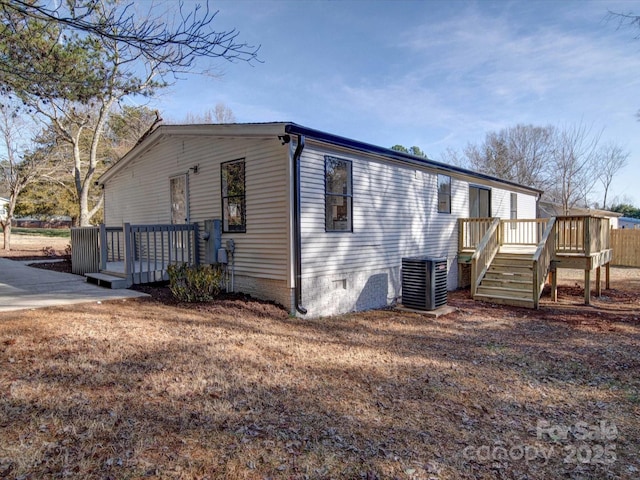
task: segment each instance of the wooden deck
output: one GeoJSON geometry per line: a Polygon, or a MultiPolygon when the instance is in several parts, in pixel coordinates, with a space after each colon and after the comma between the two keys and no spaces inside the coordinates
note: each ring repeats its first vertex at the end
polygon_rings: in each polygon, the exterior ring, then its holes
{"type": "Polygon", "coordinates": [[[137,260],[132,262],[130,275],[127,273],[126,262],[122,261],[111,262],[107,262],[105,268],[100,271],[103,273],[119,277],[126,278],[131,275],[132,284],[141,284],[165,281],[169,279],[167,273],[168,262],[162,262],[154,261],[150,262],[137,260]]]}
{"type": "MultiPolygon", "coordinates": [[[[125,224],[121,227],[108,227],[104,225],[72,229],[72,266],[74,273],[87,275],[95,274],[109,275],[126,279],[126,285],[150,283],[168,280],[167,267],[172,264],[185,263],[192,265],[198,263],[198,224],[170,225],[135,225],[125,224]]],[[[99,279],[99,275],[93,276],[99,279]]]]}
{"type": "Polygon", "coordinates": [[[557,270],[562,268],[581,269],[585,270],[585,303],[590,304],[591,271],[596,270],[596,294],[601,295],[601,266],[606,268],[605,288],[609,289],[609,265],[613,257],[610,241],[609,220],[605,218],[586,216],[568,216],[548,219],[516,220],[480,219],[460,219],[458,250],[459,278],[464,278],[463,269],[470,267],[471,294],[474,299],[537,308],[541,293],[548,276],[552,287],[552,298],[557,301],[557,270]]]}

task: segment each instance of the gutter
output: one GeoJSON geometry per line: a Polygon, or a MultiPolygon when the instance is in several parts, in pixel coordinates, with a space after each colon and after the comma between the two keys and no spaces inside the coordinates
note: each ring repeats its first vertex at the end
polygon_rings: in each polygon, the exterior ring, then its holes
{"type": "Polygon", "coordinates": [[[285,132],[292,135],[302,135],[315,140],[338,147],[346,148],[368,154],[382,156],[388,159],[393,159],[406,164],[432,168],[444,172],[455,173],[489,181],[496,182],[515,187],[542,195],[543,191],[535,188],[529,187],[496,177],[436,161],[426,158],[416,157],[409,154],[351,139],[309,128],[293,123],[288,123],[285,128],[285,132]]]}
{"type": "Polygon", "coordinates": [[[302,297],[302,289],[301,282],[302,278],[301,241],[301,224],[300,219],[301,215],[300,184],[300,158],[305,145],[305,136],[299,133],[296,138],[298,139],[296,148],[292,158],[293,176],[293,189],[294,197],[293,222],[294,244],[294,272],[295,282],[294,286],[295,306],[296,311],[303,315],[307,314],[307,310],[301,305],[302,297]]]}

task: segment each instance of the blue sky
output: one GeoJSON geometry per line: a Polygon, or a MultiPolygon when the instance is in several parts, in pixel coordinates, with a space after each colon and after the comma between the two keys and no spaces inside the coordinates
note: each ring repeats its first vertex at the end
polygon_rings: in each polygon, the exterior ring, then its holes
{"type": "Polygon", "coordinates": [[[179,81],[154,102],[166,120],[181,122],[188,112],[202,113],[220,101],[232,109],[238,122],[288,121],[382,146],[417,145],[436,161],[447,148],[460,150],[468,143],[480,143],[487,132],[522,123],[563,127],[581,124],[602,133],[602,141],[614,141],[630,152],[629,164],[614,182],[612,195],[640,206],[640,124],[634,114],[640,109],[640,41],[634,38],[640,31],[628,28],[618,29],[616,23],[605,19],[608,10],[640,14],[640,2],[566,1],[340,1],[228,0],[211,2],[211,6],[219,11],[213,26],[217,29],[237,28],[243,41],[261,46],[259,64],[217,62],[213,66],[220,75],[215,78],[193,75],[179,81]]]}

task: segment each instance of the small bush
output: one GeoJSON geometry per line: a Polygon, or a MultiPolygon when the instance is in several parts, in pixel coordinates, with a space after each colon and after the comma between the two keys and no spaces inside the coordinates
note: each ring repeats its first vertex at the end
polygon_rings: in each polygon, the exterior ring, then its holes
{"type": "Polygon", "coordinates": [[[168,272],[170,284],[170,290],[177,299],[184,302],[203,302],[210,301],[216,297],[222,291],[224,280],[223,272],[221,268],[208,265],[204,265],[190,266],[186,264],[175,264],[168,267],[168,272]]]}

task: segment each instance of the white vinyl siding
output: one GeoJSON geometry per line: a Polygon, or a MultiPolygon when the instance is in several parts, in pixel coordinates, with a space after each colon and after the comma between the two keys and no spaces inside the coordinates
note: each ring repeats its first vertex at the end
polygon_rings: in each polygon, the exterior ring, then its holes
{"type": "MultiPolygon", "coordinates": [[[[331,276],[337,278],[358,272],[399,269],[403,257],[422,255],[447,258],[449,271],[448,286],[451,290],[457,288],[457,219],[469,217],[469,181],[451,175],[451,215],[438,214],[438,173],[427,168],[420,170],[413,166],[394,163],[373,156],[324,147],[308,141],[301,160],[301,214],[303,279],[331,276]],[[353,191],[353,233],[349,235],[325,231],[324,202],[324,155],[330,155],[352,161],[353,191]]],[[[509,191],[487,185],[492,191],[492,207],[494,215],[509,218],[509,191]]],[[[519,207],[524,214],[535,219],[535,196],[518,193],[519,207]]],[[[399,276],[389,279],[389,295],[391,298],[400,281],[399,276]]]]}
{"type": "MultiPolygon", "coordinates": [[[[246,233],[223,233],[223,242],[232,237],[236,243],[235,262],[235,274],[289,282],[288,266],[290,262],[289,243],[289,147],[281,145],[277,137],[255,138],[177,135],[164,137],[141,154],[105,183],[105,223],[109,226],[118,226],[126,222],[133,224],[171,223],[169,178],[188,173],[190,221],[199,223],[201,231],[205,220],[222,218],[221,206],[220,163],[244,157],[246,164],[246,233]],[[188,170],[198,164],[198,173],[188,170]]],[[[204,258],[204,246],[201,240],[201,258],[204,258]]]]}
{"type": "MultiPolygon", "coordinates": [[[[453,215],[438,215],[438,191],[437,174],[416,170],[412,167],[392,164],[362,155],[327,152],[314,147],[309,142],[302,155],[301,213],[303,278],[398,267],[401,263],[401,257],[419,255],[446,256],[452,263],[457,253],[457,217],[466,216],[466,185],[451,178],[451,207],[453,215]],[[346,236],[337,232],[325,232],[324,203],[324,153],[352,161],[353,189],[353,233],[346,236]]],[[[449,284],[455,287],[455,280],[449,284]]]]}
{"type": "Polygon", "coordinates": [[[521,219],[532,219],[536,218],[536,196],[493,187],[491,191],[492,195],[491,201],[492,203],[492,216],[507,219],[511,219],[511,194],[516,192],[517,198],[517,216],[521,219]]]}

